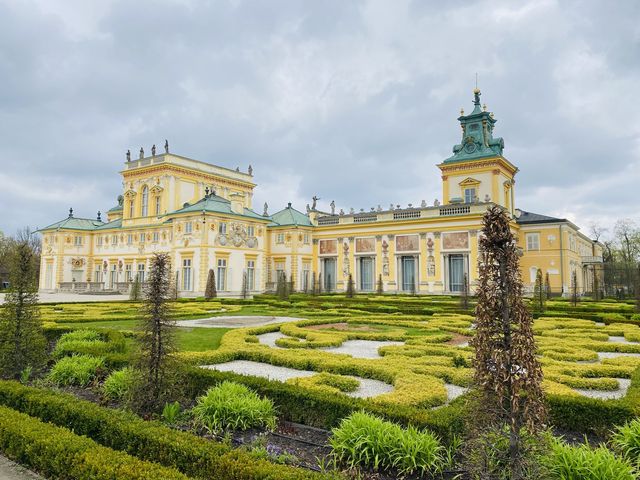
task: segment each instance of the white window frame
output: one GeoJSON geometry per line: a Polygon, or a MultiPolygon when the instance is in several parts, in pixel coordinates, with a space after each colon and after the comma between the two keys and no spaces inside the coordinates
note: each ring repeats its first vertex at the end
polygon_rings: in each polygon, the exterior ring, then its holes
{"type": "Polygon", "coordinates": [[[193,231],[193,223],[190,221],[185,223],[185,234],[191,234],[193,231]]]}
{"type": "Polygon", "coordinates": [[[217,290],[221,291],[225,291],[227,286],[227,260],[223,258],[217,260],[217,271],[216,284],[217,290]]]}
{"type": "Polygon", "coordinates": [[[251,291],[255,290],[255,260],[248,260],[247,263],[247,291],[251,291]]]}
{"type": "Polygon", "coordinates": [[[540,235],[537,231],[532,233],[526,233],[525,237],[526,243],[526,251],[540,251],[540,235]]]}
{"type": "Polygon", "coordinates": [[[82,246],[83,244],[82,240],[82,236],[76,235],[74,238],[74,246],[82,246]]]}
{"type": "Polygon", "coordinates": [[[145,185],[142,190],[141,211],[141,216],[145,218],[148,214],[148,204],[149,190],[147,186],[145,185]]]}
{"type": "Polygon", "coordinates": [[[218,233],[221,234],[226,234],[227,232],[227,226],[226,222],[220,222],[218,228],[218,233]]]}
{"type": "Polygon", "coordinates": [[[474,187],[466,187],[464,190],[464,203],[474,203],[477,195],[476,192],[476,188],[474,187]],[[471,197],[469,200],[469,193],[471,193],[471,197]]]}
{"type": "Polygon", "coordinates": [[[193,263],[191,258],[185,258],[182,262],[182,291],[191,291],[193,286],[192,283],[192,263],[193,263]]]}
{"type": "Polygon", "coordinates": [[[255,227],[251,225],[250,224],[247,228],[247,235],[250,237],[254,237],[255,235],[255,227]]]}
{"type": "Polygon", "coordinates": [[[284,244],[285,242],[285,237],[284,233],[277,233],[276,236],[276,244],[284,244]]]}

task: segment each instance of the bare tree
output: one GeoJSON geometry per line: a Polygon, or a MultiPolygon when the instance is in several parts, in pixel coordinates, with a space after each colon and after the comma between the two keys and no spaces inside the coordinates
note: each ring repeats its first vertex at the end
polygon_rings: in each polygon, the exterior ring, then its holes
{"type": "Polygon", "coordinates": [[[37,272],[38,254],[37,241],[29,230],[24,230],[18,234],[14,240],[8,242],[6,255],[10,286],[0,313],[0,374],[5,378],[19,378],[21,373],[28,368],[37,369],[43,365],[46,357],[46,340],[43,333],[38,304],[38,279],[37,272]]]}
{"type": "Polygon", "coordinates": [[[142,412],[152,412],[162,405],[172,390],[173,384],[171,377],[173,367],[172,354],[175,350],[174,338],[175,322],[170,319],[170,306],[169,299],[171,287],[171,275],[170,256],[165,253],[157,253],[152,256],[143,309],[144,315],[140,325],[139,348],[136,366],[140,373],[140,377],[134,397],[135,408],[142,412]]]}
{"type": "Polygon", "coordinates": [[[468,457],[469,467],[475,478],[493,478],[495,466],[490,460],[496,452],[496,446],[506,442],[508,446],[506,451],[497,453],[504,455],[499,464],[508,470],[507,478],[518,480],[528,477],[535,468],[536,458],[528,449],[531,444],[526,438],[537,436],[544,424],[545,411],[542,387],[542,371],[535,355],[535,346],[531,316],[523,301],[517,244],[510,228],[509,218],[500,207],[494,206],[485,213],[483,220],[483,234],[480,239],[479,287],[477,291],[476,322],[476,335],[472,341],[476,352],[474,362],[474,387],[476,398],[472,408],[471,418],[474,427],[470,436],[468,457]]]}

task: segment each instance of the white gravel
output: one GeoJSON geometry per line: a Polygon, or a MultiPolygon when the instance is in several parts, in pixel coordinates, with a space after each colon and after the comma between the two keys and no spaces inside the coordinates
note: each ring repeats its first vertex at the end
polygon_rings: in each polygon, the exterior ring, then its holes
{"type": "Polygon", "coordinates": [[[0,480],[43,480],[43,477],[40,476],[15,462],[0,454],[0,480]]]}
{"type": "Polygon", "coordinates": [[[346,354],[356,358],[375,359],[382,358],[378,352],[379,348],[387,346],[397,346],[404,345],[404,342],[392,341],[353,340],[347,340],[338,347],[329,347],[320,349],[332,353],[346,354]]]}
{"type": "Polygon", "coordinates": [[[468,342],[463,342],[457,345],[460,348],[464,348],[469,346],[469,342],[467,341],[468,342]]]}
{"type": "Polygon", "coordinates": [[[607,325],[603,322],[594,322],[596,326],[600,327],[604,327],[607,325]]]}
{"type": "MultiPolygon", "coordinates": [[[[201,367],[221,371],[229,371],[244,375],[249,375],[261,377],[283,382],[293,378],[308,377],[313,376],[319,372],[300,370],[285,367],[275,366],[265,363],[241,360],[237,360],[220,364],[208,365],[201,367]]],[[[355,392],[345,393],[349,396],[361,398],[369,398],[393,391],[393,386],[380,381],[358,377],[353,377],[360,381],[360,386],[355,392]]]]}
{"type": "Polygon", "coordinates": [[[608,342],[612,342],[616,343],[635,344],[640,344],[640,342],[626,340],[624,336],[609,336],[608,342]]]}
{"type": "Polygon", "coordinates": [[[272,324],[289,322],[302,320],[300,318],[288,317],[260,316],[219,316],[201,319],[176,321],[176,325],[180,327],[222,328],[238,328],[262,326],[272,324]]]}
{"type": "Polygon", "coordinates": [[[618,390],[606,391],[599,390],[581,389],[573,389],[577,392],[582,395],[587,397],[606,400],[609,399],[616,399],[623,398],[626,394],[631,382],[629,379],[617,378],[619,386],[618,390]]]}
{"type": "Polygon", "coordinates": [[[626,357],[640,357],[640,353],[632,353],[612,352],[597,352],[597,354],[600,360],[607,358],[626,357]]]}
{"type": "Polygon", "coordinates": [[[451,402],[451,401],[467,392],[469,389],[465,387],[461,387],[456,385],[446,383],[445,386],[447,390],[447,402],[451,402]]]}
{"type": "Polygon", "coordinates": [[[259,343],[266,345],[272,348],[279,348],[277,349],[283,348],[276,345],[276,340],[288,337],[279,331],[275,332],[271,332],[263,334],[257,336],[259,343]]]}

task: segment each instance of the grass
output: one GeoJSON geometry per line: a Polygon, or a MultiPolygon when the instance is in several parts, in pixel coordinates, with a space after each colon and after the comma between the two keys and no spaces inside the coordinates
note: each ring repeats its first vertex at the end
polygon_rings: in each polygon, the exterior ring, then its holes
{"type": "Polygon", "coordinates": [[[182,327],[177,329],[176,340],[180,351],[200,351],[215,350],[219,347],[223,335],[231,329],[227,328],[190,328],[182,327]]]}

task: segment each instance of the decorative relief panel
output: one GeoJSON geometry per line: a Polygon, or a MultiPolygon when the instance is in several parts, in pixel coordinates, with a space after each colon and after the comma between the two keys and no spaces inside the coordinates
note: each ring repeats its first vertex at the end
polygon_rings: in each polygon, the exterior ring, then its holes
{"type": "Polygon", "coordinates": [[[337,240],[319,240],[319,255],[337,255],[337,240]]]}
{"type": "Polygon", "coordinates": [[[458,232],[454,233],[442,233],[443,248],[444,250],[448,250],[469,249],[469,238],[467,232],[458,232]]]}
{"type": "Polygon", "coordinates": [[[398,235],[395,237],[396,243],[396,251],[400,252],[419,251],[419,235],[398,235]]]}
{"type": "Polygon", "coordinates": [[[368,237],[366,238],[356,238],[355,243],[355,253],[375,253],[375,237],[368,237]]]}

